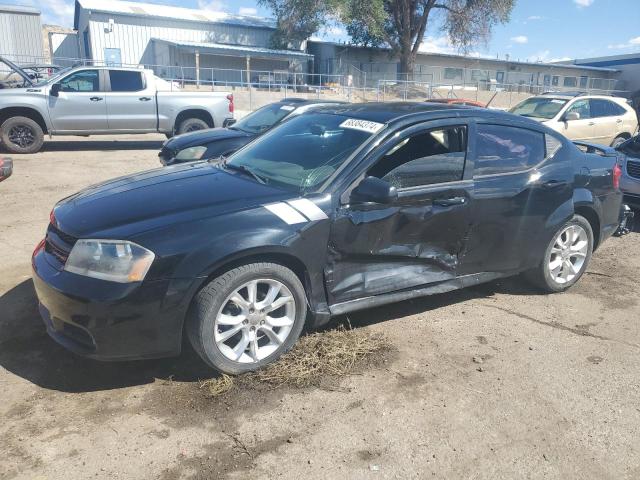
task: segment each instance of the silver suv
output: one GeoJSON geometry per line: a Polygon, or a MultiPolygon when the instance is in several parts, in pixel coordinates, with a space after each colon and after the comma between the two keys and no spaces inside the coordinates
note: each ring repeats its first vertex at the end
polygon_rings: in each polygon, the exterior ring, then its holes
{"type": "Polygon", "coordinates": [[[510,112],[535,119],[572,140],[594,143],[616,147],[632,137],[638,131],[638,118],[635,111],[624,98],[604,95],[589,95],[582,93],[551,93],[528,98],[510,110],[510,112]]]}

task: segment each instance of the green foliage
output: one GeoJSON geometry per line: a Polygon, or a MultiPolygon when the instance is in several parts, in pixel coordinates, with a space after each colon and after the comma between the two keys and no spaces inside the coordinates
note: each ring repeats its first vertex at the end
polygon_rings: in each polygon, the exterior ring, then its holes
{"type": "Polygon", "coordinates": [[[278,32],[274,37],[276,44],[285,48],[306,39],[323,27],[337,21],[345,25],[352,42],[357,45],[370,46],[388,45],[400,58],[401,70],[406,73],[412,73],[416,55],[431,19],[435,19],[454,45],[465,51],[472,45],[488,41],[493,25],[508,22],[515,0],[259,0],[260,4],[270,7],[278,21],[278,32]]]}

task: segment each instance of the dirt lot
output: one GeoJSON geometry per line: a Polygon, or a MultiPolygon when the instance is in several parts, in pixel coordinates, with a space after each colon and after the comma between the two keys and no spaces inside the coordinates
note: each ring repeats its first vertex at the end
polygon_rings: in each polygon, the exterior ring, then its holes
{"type": "Polygon", "coordinates": [[[122,363],[99,363],[75,357],[48,339],[38,315],[30,274],[30,253],[43,235],[52,205],[59,199],[99,180],[158,166],[156,154],[162,138],[153,135],[142,139],[79,139],[50,141],[42,154],[15,157],[15,176],[0,184],[0,446],[0,479],[118,478],[149,479],[323,478],[624,479],[640,479],[640,338],[638,292],[640,276],[640,233],[608,241],[596,254],[586,276],[568,294],[539,295],[517,278],[456,292],[350,315],[352,326],[383,333],[395,351],[386,362],[378,362],[340,381],[339,388],[276,389],[252,388],[218,399],[207,399],[197,381],[212,375],[191,353],[169,360],[122,363]]]}

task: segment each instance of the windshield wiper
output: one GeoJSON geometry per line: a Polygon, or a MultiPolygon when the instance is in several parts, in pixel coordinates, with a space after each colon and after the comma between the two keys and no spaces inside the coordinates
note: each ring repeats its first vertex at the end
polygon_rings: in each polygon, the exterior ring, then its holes
{"type": "Polygon", "coordinates": [[[228,163],[228,161],[224,159],[220,164],[224,168],[241,172],[246,174],[250,176],[263,185],[267,183],[266,178],[258,174],[250,168],[244,165],[237,165],[232,163],[228,163]]]}

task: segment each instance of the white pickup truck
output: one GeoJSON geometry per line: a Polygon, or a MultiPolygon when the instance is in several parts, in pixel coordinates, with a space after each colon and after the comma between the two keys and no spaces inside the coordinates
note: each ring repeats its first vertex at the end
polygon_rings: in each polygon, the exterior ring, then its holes
{"type": "Polygon", "coordinates": [[[64,70],[41,84],[35,82],[14,66],[18,74],[24,80],[19,88],[0,88],[0,143],[12,153],[33,153],[40,150],[44,141],[44,135],[76,135],[164,133],[168,136],[208,128],[227,126],[233,122],[233,96],[225,92],[196,92],[178,91],[174,85],[155,76],[152,70],[129,68],[87,66],[64,70]]]}

